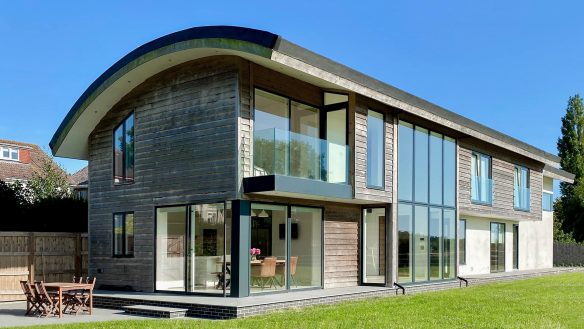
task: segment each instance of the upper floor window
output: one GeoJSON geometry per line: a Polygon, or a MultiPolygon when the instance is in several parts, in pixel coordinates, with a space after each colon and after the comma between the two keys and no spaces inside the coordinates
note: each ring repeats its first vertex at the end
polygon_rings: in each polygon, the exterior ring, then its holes
{"type": "Polygon", "coordinates": [[[114,175],[114,183],[124,183],[133,182],[134,178],[134,113],[131,113],[120,125],[115,128],[113,137],[114,175]]]}
{"type": "Polygon", "coordinates": [[[11,147],[5,146],[1,146],[0,149],[1,150],[0,155],[0,159],[7,160],[19,161],[19,152],[18,148],[11,147]]]}
{"type": "Polygon", "coordinates": [[[348,98],[344,95],[338,95],[334,97],[325,97],[325,106],[321,107],[302,103],[287,97],[278,95],[256,88],[254,92],[253,163],[253,176],[282,175],[343,184],[348,183],[348,152],[346,142],[346,102],[348,98]]]}
{"type": "Polygon", "coordinates": [[[530,211],[530,199],[529,176],[529,169],[521,166],[515,166],[514,183],[514,208],[517,210],[530,211]]]}
{"type": "Polygon", "coordinates": [[[370,110],[368,111],[367,126],[367,186],[371,187],[380,188],[384,187],[384,138],[384,117],[381,113],[370,110]]]}
{"type": "Polygon", "coordinates": [[[125,213],[114,213],[113,232],[113,256],[132,256],[134,252],[134,214],[130,212],[125,213]]]}
{"type": "Polygon", "coordinates": [[[471,201],[475,203],[479,203],[491,205],[492,201],[493,184],[492,180],[491,157],[473,151],[471,159],[471,201]]]}
{"type": "Polygon", "coordinates": [[[400,120],[398,135],[398,200],[403,201],[451,207],[455,207],[456,199],[456,141],[449,137],[400,120]]]}

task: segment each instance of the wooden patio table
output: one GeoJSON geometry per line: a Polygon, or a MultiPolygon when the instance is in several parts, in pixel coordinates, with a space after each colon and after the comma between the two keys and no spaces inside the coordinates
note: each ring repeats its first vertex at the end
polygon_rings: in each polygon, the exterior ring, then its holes
{"type": "Polygon", "coordinates": [[[83,283],[61,282],[56,282],[52,283],[44,283],[45,288],[49,291],[58,291],[58,314],[60,319],[62,317],[63,309],[63,292],[78,290],[89,290],[89,314],[92,315],[93,302],[93,298],[92,292],[93,288],[92,284],[83,283]]]}

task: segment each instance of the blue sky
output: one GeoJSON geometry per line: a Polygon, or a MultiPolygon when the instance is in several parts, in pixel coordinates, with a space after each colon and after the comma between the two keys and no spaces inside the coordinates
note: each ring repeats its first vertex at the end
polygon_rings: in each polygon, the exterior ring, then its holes
{"type": "MultiPolygon", "coordinates": [[[[90,3],[80,1],[44,2],[14,1],[2,3],[0,18],[0,137],[39,144],[47,150],[50,138],[71,106],[92,81],[117,60],[138,46],[155,38],[179,30],[200,25],[238,25],[268,30],[300,45],[444,107],[553,153],[560,130],[560,122],[569,96],[584,91],[584,26],[581,22],[584,2],[505,1],[335,1],[333,6],[314,1],[290,1],[275,3],[271,1],[101,1],[90,3]]],[[[72,173],[86,164],[81,161],[57,159],[72,173]]]]}

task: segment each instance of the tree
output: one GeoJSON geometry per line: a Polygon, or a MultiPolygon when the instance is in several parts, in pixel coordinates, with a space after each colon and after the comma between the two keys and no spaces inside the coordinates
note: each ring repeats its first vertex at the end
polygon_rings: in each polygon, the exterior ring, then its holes
{"type": "Polygon", "coordinates": [[[557,145],[561,168],[575,175],[574,183],[570,184],[562,182],[560,185],[562,195],[554,206],[555,216],[557,223],[556,227],[561,227],[562,233],[556,234],[556,237],[560,236],[567,237],[572,236],[578,241],[584,241],[584,182],[582,178],[584,174],[584,107],[582,98],[577,94],[569,98],[568,104],[565,115],[562,119],[561,137],[558,140],[557,145]]]}
{"type": "Polygon", "coordinates": [[[40,167],[34,172],[32,177],[28,184],[30,190],[34,199],[39,200],[54,198],[60,199],[71,197],[71,192],[68,178],[64,170],[53,161],[52,158],[47,157],[42,160],[40,167]]]}

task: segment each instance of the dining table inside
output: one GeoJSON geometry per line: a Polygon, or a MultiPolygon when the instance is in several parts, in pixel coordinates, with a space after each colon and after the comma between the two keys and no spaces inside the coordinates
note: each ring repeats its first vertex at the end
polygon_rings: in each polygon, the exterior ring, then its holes
{"type": "Polygon", "coordinates": [[[90,315],[92,314],[93,304],[93,284],[87,283],[61,282],[53,282],[51,283],[45,283],[44,285],[48,292],[49,291],[56,292],[58,297],[58,302],[57,309],[59,318],[61,318],[63,313],[63,293],[82,290],[83,291],[87,291],[89,296],[88,301],[88,311],[90,315]]]}

